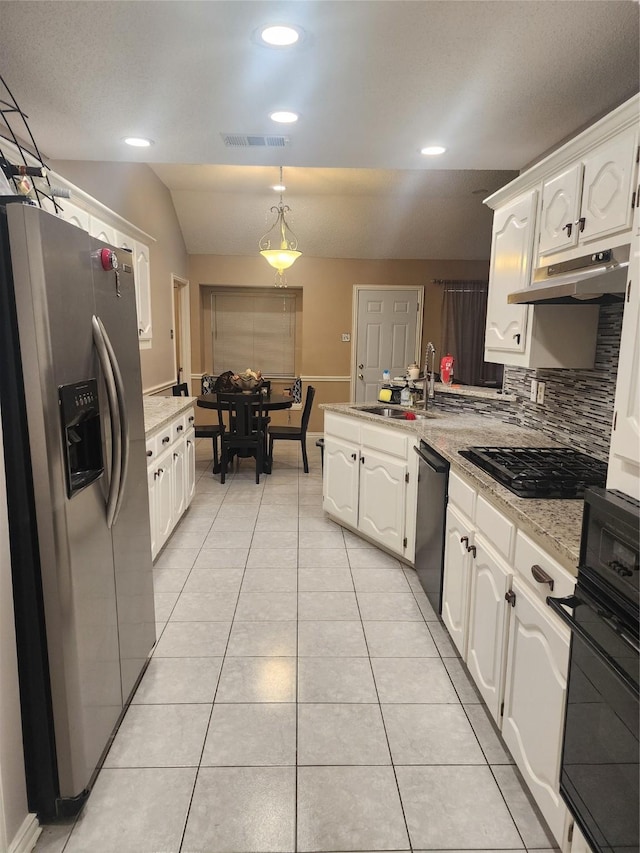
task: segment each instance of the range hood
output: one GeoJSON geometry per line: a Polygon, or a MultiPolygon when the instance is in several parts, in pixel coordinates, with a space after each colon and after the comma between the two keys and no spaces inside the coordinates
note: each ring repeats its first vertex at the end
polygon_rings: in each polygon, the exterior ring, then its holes
{"type": "Polygon", "coordinates": [[[583,302],[590,304],[606,304],[623,300],[627,284],[627,269],[629,265],[629,245],[617,248],[601,251],[568,261],[536,269],[532,285],[528,288],[511,293],[507,298],[508,304],[579,304],[583,302]]]}

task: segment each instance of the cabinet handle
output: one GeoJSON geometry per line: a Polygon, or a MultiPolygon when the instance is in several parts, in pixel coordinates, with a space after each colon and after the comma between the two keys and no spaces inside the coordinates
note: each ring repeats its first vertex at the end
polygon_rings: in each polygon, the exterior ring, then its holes
{"type": "Polygon", "coordinates": [[[515,607],[516,601],[516,593],[511,590],[509,590],[509,591],[505,593],[505,601],[506,601],[513,607],[515,607]]]}
{"type": "Polygon", "coordinates": [[[538,565],[534,564],[531,568],[531,573],[534,579],[539,583],[544,584],[548,584],[551,591],[553,591],[554,587],[554,581],[552,577],[547,573],[538,565]]]}
{"type": "Polygon", "coordinates": [[[572,233],[573,225],[573,223],[569,222],[564,225],[562,229],[567,231],[567,237],[570,238],[572,233]]]}
{"type": "Polygon", "coordinates": [[[583,232],[585,227],[586,219],[585,217],[580,217],[579,219],[575,221],[574,225],[579,225],[579,229],[581,233],[583,232]]]}
{"type": "Polygon", "coordinates": [[[473,558],[475,559],[476,557],[476,546],[472,545],[471,546],[467,546],[467,552],[472,553],[473,558]]]}
{"type": "Polygon", "coordinates": [[[162,438],[162,444],[165,444],[169,442],[170,441],[170,437],[169,436],[162,438]]]}
{"type": "Polygon", "coordinates": [[[194,416],[190,416],[188,419],[189,423],[191,423],[195,420],[194,416]]]}
{"type": "Polygon", "coordinates": [[[460,543],[466,546],[468,546],[469,541],[469,537],[468,536],[464,536],[460,538],[460,543]]]}
{"type": "Polygon", "coordinates": [[[146,454],[148,456],[146,457],[151,457],[153,455],[151,450],[148,450],[146,454]]]}
{"type": "Polygon", "coordinates": [[[513,339],[515,340],[518,345],[520,344],[521,334],[519,333],[517,333],[513,335],[513,339]]]}
{"type": "Polygon", "coordinates": [[[178,453],[174,452],[173,457],[175,459],[177,459],[179,455],[178,453]]]}
{"type": "Polygon", "coordinates": [[[183,425],[178,425],[176,428],[177,432],[179,432],[183,431],[183,425]]]}
{"type": "Polygon", "coordinates": [[[142,335],[144,330],[141,328],[138,329],[138,334],[141,335],[142,335]]]}
{"type": "Polygon", "coordinates": [[[157,471],[155,472],[154,473],[154,480],[156,480],[158,478],[159,474],[159,472],[157,471]]]}
{"type": "Polygon", "coordinates": [[[360,460],[362,464],[364,464],[365,460],[364,456],[361,456],[360,460]]]}
{"type": "Polygon", "coordinates": [[[351,456],[351,458],[355,461],[357,459],[357,455],[356,453],[352,453],[351,456]]]}
{"type": "Polygon", "coordinates": [[[192,445],[192,444],[191,440],[187,440],[187,445],[188,447],[192,445]]]}

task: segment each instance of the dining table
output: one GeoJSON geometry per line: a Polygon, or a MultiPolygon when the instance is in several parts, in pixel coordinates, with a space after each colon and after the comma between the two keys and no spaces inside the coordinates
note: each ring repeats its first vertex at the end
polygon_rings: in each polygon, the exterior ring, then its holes
{"type": "MultiPolygon", "coordinates": [[[[266,412],[281,410],[290,409],[294,402],[293,396],[274,392],[270,392],[262,395],[262,406],[266,412]]],[[[216,392],[200,395],[197,399],[197,406],[207,409],[218,409],[218,401],[216,392]]],[[[266,451],[266,431],[265,434],[264,472],[270,475],[272,467],[272,460],[266,451]]],[[[214,468],[214,473],[219,473],[217,472],[214,468]]],[[[240,391],[237,393],[244,393],[240,391]]]]}

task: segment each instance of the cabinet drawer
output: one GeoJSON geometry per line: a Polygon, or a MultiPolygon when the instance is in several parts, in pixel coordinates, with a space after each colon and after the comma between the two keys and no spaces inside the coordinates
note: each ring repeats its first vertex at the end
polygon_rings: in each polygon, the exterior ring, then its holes
{"type": "Polygon", "coordinates": [[[154,462],[157,455],[157,435],[153,435],[146,439],[146,453],[147,465],[150,465],[154,462]]]}
{"type": "Polygon", "coordinates": [[[156,446],[158,455],[170,446],[174,439],[174,424],[172,422],[161,429],[156,435],[156,446]]]}
{"type": "Polygon", "coordinates": [[[510,562],[512,558],[515,534],[515,527],[513,523],[481,496],[477,497],[475,521],[477,528],[492,544],[496,550],[510,562]]]}
{"type": "Polygon", "coordinates": [[[187,416],[188,415],[184,414],[172,422],[172,441],[175,441],[183,437],[187,430],[187,416]]]}
{"type": "Polygon", "coordinates": [[[360,423],[354,418],[342,417],[327,413],[324,420],[325,430],[325,435],[333,436],[358,444],[360,443],[360,423]]]}
{"type": "Polygon", "coordinates": [[[448,494],[449,500],[459,509],[473,522],[475,515],[476,493],[475,489],[453,471],[449,473],[448,494]]]}
{"type": "Polygon", "coordinates": [[[361,426],[361,444],[365,447],[383,452],[387,454],[406,459],[407,453],[407,446],[408,436],[398,431],[391,429],[387,429],[366,425],[361,426]]]}
{"type": "Polygon", "coordinates": [[[544,602],[549,594],[555,597],[563,597],[573,594],[575,586],[576,579],[542,549],[523,533],[518,531],[516,541],[514,569],[524,579],[540,600],[544,602]],[[532,573],[532,567],[537,566],[554,580],[552,592],[548,583],[536,581],[532,573]]]}

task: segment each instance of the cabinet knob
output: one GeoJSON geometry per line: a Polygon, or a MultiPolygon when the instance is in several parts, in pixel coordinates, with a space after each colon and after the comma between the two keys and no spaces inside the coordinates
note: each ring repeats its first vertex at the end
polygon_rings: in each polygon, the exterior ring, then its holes
{"type": "Polygon", "coordinates": [[[151,457],[153,455],[151,450],[148,450],[146,454],[148,456],[146,457],[151,457]]]}
{"type": "Polygon", "coordinates": [[[548,584],[551,591],[553,591],[554,587],[554,581],[552,577],[538,565],[534,564],[531,568],[531,573],[534,579],[539,583],[544,584],[548,584]]]}
{"type": "Polygon", "coordinates": [[[468,536],[464,536],[460,538],[460,543],[464,545],[465,547],[468,546],[469,541],[469,537],[468,536]]]}
{"type": "Polygon", "coordinates": [[[183,431],[183,425],[178,425],[176,429],[178,433],[179,432],[183,431]]]}
{"type": "Polygon", "coordinates": [[[195,420],[194,416],[190,416],[188,419],[189,423],[191,423],[195,420]]]}
{"type": "Polygon", "coordinates": [[[567,237],[570,238],[572,233],[573,228],[573,224],[574,223],[570,222],[565,224],[562,228],[562,230],[566,230],[567,234],[567,237]]]}
{"type": "Polygon", "coordinates": [[[361,371],[364,367],[364,366],[361,362],[358,366],[358,367],[361,371]]]}
{"type": "Polygon", "coordinates": [[[585,227],[586,222],[586,218],[584,217],[580,217],[579,219],[574,222],[574,224],[579,226],[580,233],[581,232],[583,232],[585,227]]]}
{"type": "Polygon", "coordinates": [[[359,379],[362,380],[364,379],[364,377],[362,373],[359,373],[358,376],[359,379]]]}
{"type": "Polygon", "coordinates": [[[506,601],[513,607],[515,607],[516,599],[516,593],[511,590],[509,590],[509,591],[505,593],[505,601],[506,601]]]}
{"type": "Polygon", "coordinates": [[[162,444],[168,443],[170,441],[170,437],[168,436],[167,436],[162,439],[162,444]]]}

